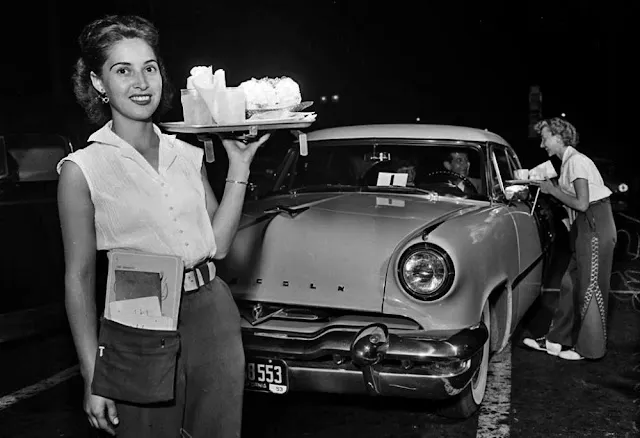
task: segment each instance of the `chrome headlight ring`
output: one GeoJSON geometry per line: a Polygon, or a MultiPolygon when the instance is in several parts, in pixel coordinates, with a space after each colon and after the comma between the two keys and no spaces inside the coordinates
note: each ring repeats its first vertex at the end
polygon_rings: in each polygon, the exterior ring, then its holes
{"type": "Polygon", "coordinates": [[[400,258],[397,271],[399,280],[405,291],[415,298],[422,301],[434,301],[445,295],[449,290],[454,279],[455,273],[452,261],[448,254],[441,248],[435,245],[426,243],[420,243],[407,248],[400,258]]]}

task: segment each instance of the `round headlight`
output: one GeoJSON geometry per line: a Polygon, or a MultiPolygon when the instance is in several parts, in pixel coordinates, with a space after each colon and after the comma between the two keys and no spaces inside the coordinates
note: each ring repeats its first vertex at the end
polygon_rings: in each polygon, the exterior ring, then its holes
{"type": "Polygon", "coordinates": [[[402,285],[408,293],[418,299],[426,301],[433,301],[443,296],[449,289],[453,281],[454,275],[453,265],[449,257],[444,250],[436,246],[428,244],[419,244],[409,248],[401,257],[398,268],[398,275],[402,285]]]}

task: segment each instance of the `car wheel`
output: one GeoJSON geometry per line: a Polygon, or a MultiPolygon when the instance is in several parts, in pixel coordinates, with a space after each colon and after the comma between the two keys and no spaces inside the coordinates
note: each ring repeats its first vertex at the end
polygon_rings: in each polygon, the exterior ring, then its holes
{"type": "MultiPolygon", "coordinates": [[[[491,341],[489,336],[481,352],[482,356],[480,364],[470,384],[465,387],[461,393],[439,410],[440,415],[450,418],[462,419],[472,416],[478,409],[484,398],[487,383],[491,341]]],[[[488,330],[491,334],[489,306],[487,302],[483,310],[482,319],[488,330]]]]}

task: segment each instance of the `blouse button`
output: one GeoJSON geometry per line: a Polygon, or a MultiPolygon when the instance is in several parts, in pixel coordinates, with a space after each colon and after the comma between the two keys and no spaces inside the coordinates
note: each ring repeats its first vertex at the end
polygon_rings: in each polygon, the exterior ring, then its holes
{"type": "Polygon", "coordinates": [[[190,243],[185,243],[185,247],[186,245],[188,248],[189,244],[190,243]]]}

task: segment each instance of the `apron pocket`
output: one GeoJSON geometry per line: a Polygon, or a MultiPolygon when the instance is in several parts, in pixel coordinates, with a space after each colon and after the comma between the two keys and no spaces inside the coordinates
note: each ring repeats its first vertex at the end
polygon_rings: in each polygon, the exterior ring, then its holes
{"type": "Polygon", "coordinates": [[[92,388],[92,393],[110,399],[139,404],[145,404],[169,401],[174,398],[177,359],[180,348],[180,339],[178,331],[161,331],[135,328],[102,318],[100,328],[92,388]]]}

